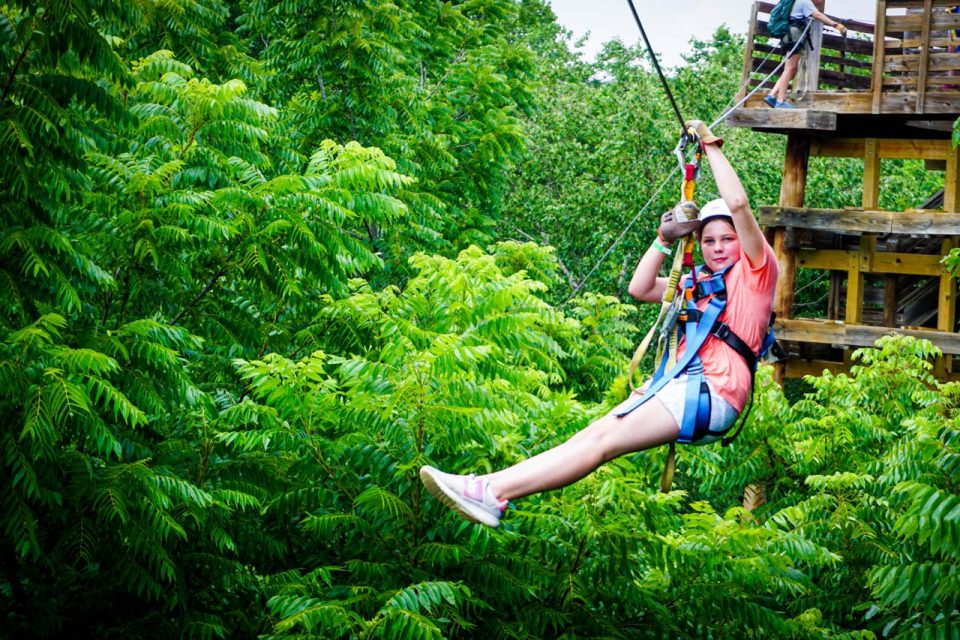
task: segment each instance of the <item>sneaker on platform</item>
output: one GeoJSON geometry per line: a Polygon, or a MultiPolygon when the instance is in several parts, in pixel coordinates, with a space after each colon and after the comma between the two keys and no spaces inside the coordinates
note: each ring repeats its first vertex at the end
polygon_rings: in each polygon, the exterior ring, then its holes
{"type": "Polygon", "coordinates": [[[777,101],[774,107],[780,109],[795,109],[796,107],[790,103],[786,101],[777,101]]]}
{"type": "Polygon", "coordinates": [[[763,98],[765,103],[772,108],[776,108],[778,101],[774,95],[770,94],[763,98]]]}
{"type": "Polygon", "coordinates": [[[420,469],[420,478],[430,493],[465,519],[492,527],[498,527],[502,513],[508,504],[507,500],[498,500],[493,494],[488,484],[473,474],[467,476],[444,473],[430,466],[425,466],[420,469]]]}

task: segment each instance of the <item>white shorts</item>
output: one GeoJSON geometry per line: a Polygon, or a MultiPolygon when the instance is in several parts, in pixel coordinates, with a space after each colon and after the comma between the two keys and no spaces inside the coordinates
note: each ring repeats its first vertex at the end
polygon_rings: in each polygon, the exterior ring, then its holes
{"type": "MultiPolygon", "coordinates": [[[[736,420],[738,413],[729,403],[718,394],[710,380],[705,378],[710,393],[711,409],[709,425],[710,431],[716,432],[692,443],[698,445],[718,441],[736,420]]],[[[679,429],[683,419],[686,397],[688,374],[682,374],[669,382],[653,396],[664,405],[674,418],[679,429]]],[[[647,390],[649,382],[638,391],[642,394],[647,390]]]]}

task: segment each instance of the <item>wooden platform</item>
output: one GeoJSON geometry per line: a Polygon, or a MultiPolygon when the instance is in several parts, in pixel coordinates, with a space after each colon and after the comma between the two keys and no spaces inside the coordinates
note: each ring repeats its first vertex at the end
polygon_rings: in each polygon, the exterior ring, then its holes
{"type": "MultiPolygon", "coordinates": [[[[799,108],[818,114],[783,114],[768,107],[762,100],[779,76],[777,68],[783,61],[783,51],[768,30],[769,13],[776,4],[768,2],[754,2],[750,19],[739,100],[756,90],[728,122],[732,125],[771,129],[845,131],[857,121],[838,122],[836,127],[829,125],[829,114],[841,116],[871,115],[902,116],[886,122],[897,129],[909,121],[942,120],[952,123],[960,111],[960,53],[957,40],[950,33],[960,28],[960,14],[946,12],[954,3],[944,0],[899,0],[877,2],[876,24],[844,19],[842,3],[835,2],[825,8],[832,19],[842,21],[849,29],[845,37],[813,20],[809,37],[815,46],[803,49],[799,71],[788,99],[799,108]]],[[[874,122],[874,130],[864,135],[887,137],[874,122]]],[[[890,137],[908,137],[897,131],[890,137]]]]}
{"type": "MultiPolygon", "coordinates": [[[[760,98],[752,97],[741,107],[733,111],[725,121],[728,126],[748,128],[767,133],[787,134],[793,132],[802,132],[826,137],[910,139],[950,140],[953,123],[956,119],[953,114],[937,114],[925,113],[922,119],[911,113],[878,115],[867,113],[831,111],[828,101],[818,100],[826,94],[814,94],[809,101],[798,101],[799,105],[820,103],[810,108],[780,109],[769,108],[760,98]]],[[[955,109],[960,113],[960,99],[955,109]]]]}

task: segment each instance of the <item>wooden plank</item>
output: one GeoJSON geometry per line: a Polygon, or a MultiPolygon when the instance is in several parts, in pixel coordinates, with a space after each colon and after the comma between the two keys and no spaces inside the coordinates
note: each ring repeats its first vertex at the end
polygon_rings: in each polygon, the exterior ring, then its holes
{"type": "Polygon", "coordinates": [[[940,31],[950,31],[960,29],[960,14],[956,14],[951,12],[952,13],[934,13],[930,22],[930,26],[931,30],[940,31]]]}
{"type": "Polygon", "coordinates": [[[953,332],[928,329],[912,329],[877,327],[826,320],[792,319],[777,319],[774,324],[778,339],[821,344],[835,344],[859,347],[872,347],[879,338],[889,334],[907,335],[930,341],[941,349],[945,354],[960,355],[960,334],[953,332]]]}
{"type": "MultiPolygon", "coordinates": [[[[887,5],[892,8],[918,8],[922,6],[924,0],[890,0],[887,5]]],[[[935,7],[951,7],[957,4],[955,1],[947,0],[934,0],[933,5],[935,7]]]]}
{"type": "MultiPolygon", "coordinates": [[[[919,54],[908,54],[904,55],[898,55],[884,56],[884,71],[895,72],[917,73],[922,69],[923,61],[923,56],[919,54]]],[[[960,68],[960,55],[952,52],[948,53],[934,53],[929,55],[927,66],[927,71],[949,71],[960,68]]],[[[957,42],[953,42],[953,46],[957,46],[957,42]]]]}
{"type": "Polygon", "coordinates": [[[759,219],[761,224],[772,227],[794,227],[804,229],[826,230],[838,232],[882,233],[940,235],[960,235],[960,213],[952,213],[923,210],[902,212],[850,209],[839,210],[761,206],[759,210],[759,219]]]}
{"type": "Polygon", "coordinates": [[[886,0],[878,0],[876,12],[876,35],[874,39],[873,60],[874,61],[872,75],[873,81],[871,105],[870,113],[881,113],[882,106],[883,74],[883,58],[886,46],[885,36],[887,32],[886,17],[886,0]]]}
{"type": "Polygon", "coordinates": [[[838,210],[776,207],[760,207],[760,223],[773,227],[795,227],[805,229],[816,229],[840,232],[887,232],[890,227],[890,212],[880,211],[838,210]]]}
{"type": "Polygon", "coordinates": [[[837,113],[804,109],[771,109],[765,106],[761,108],[751,109],[738,108],[728,117],[727,122],[736,126],[760,128],[824,131],[836,131],[837,113]]]}
{"type": "MultiPolygon", "coordinates": [[[[920,47],[922,43],[921,38],[891,39],[887,39],[887,49],[916,49],[920,47]]],[[[952,47],[957,45],[957,41],[949,37],[939,37],[932,33],[929,43],[932,51],[938,48],[952,47]]]]}
{"type": "MultiPolygon", "coordinates": [[[[948,31],[960,29],[960,14],[946,13],[934,13],[930,15],[930,8],[928,3],[923,3],[926,14],[886,15],[886,26],[887,32],[914,32],[926,30],[941,31],[948,31]]],[[[920,8],[919,5],[912,8],[920,8]]]]}
{"type": "Polygon", "coordinates": [[[914,109],[917,98],[916,88],[918,85],[918,77],[913,75],[908,75],[897,77],[885,75],[883,79],[883,86],[886,88],[893,88],[905,91],[909,91],[910,96],[903,95],[904,98],[911,97],[914,103],[914,109]]]}

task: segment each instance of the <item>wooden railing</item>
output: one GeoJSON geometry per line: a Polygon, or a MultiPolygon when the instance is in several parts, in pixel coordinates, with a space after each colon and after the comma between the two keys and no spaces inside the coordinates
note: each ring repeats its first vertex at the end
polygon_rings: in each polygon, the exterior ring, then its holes
{"type": "MultiPolygon", "coordinates": [[[[805,67],[794,81],[794,91],[801,94],[819,90],[868,91],[871,87],[871,74],[873,67],[873,50],[874,24],[844,19],[830,15],[836,20],[841,20],[849,28],[846,38],[831,30],[825,31],[821,23],[814,20],[810,28],[814,49],[807,47],[803,53],[805,67]]],[[[783,57],[778,38],[771,36],[768,30],[769,15],[776,3],[764,2],[754,2],[746,44],[745,61],[740,98],[763,82],[765,88],[771,88],[780,74],[775,74],[764,82],[767,77],[781,62],[783,57]]]]}
{"type": "MultiPolygon", "coordinates": [[[[876,25],[831,14],[827,5],[827,15],[846,24],[848,31],[846,38],[814,21],[810,29],[814,47],[805,49],[800,72],[794,82],[791,96],[799,106],[849,113],[900,114],[960,114],[960,13],[956,13],[960,0],[877,0],[876,25]]],[[[742,77],[741,97],[759,85],[771,88],[780,74],[768,75],[783,59],[778,40],[770,35],[767,26],[774,2],[755,2],[752,7],[742,77]]],[[[762,90],[744,106],[761,107],[762,90]]],[[[842,3],[834,1],[833,6],[842,9],[842,3]]]]}

